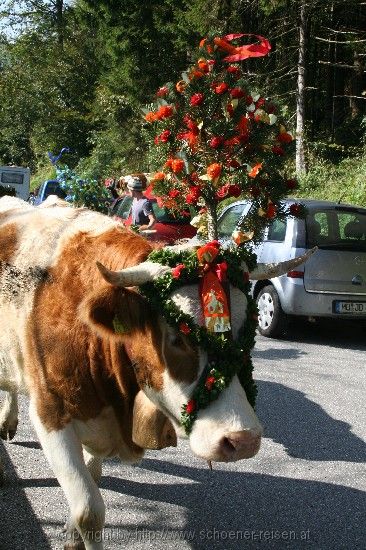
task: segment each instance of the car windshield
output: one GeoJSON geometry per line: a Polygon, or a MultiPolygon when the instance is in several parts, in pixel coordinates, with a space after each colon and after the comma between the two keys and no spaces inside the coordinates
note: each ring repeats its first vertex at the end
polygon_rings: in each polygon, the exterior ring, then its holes
{"type": "Polygon", "coordinates": [[[356,208],[342,207],[340,206],[333,209],[327,209],[311,210],[306,219],[307,247],[317,246],[323,249],[350,250],[355,251],[366,251],[366,211],[356,208]]]}
{"type": "MultiPolygon", "coordinates": [[[[169,213],[167,209],[159,207],[155,199],[149,199],[152,201],[153,211],[156,218],[158,222],[163,223],[168,223],[172,224],[177,223],[182,224],[189,224],[191,219],[191,215],[189,211],[187,211],[187,216],[179,216],[175,217],[169,213]]],[[[132,200],[132,196],[125,196],[122,200],[118,201],[111,209],[111,214],[119,217],[123,219],[127,219],[131,208],[132,200]]]]}
{"type": "Polygon", "coordinates": [[[243,214],[245,208],[245,204],[236,204],[227,209],[222,215],[219,220],[218,225],[218,232],[219,238],[224,239],[230,238],[233,232],[237,226],[243,214]]]}

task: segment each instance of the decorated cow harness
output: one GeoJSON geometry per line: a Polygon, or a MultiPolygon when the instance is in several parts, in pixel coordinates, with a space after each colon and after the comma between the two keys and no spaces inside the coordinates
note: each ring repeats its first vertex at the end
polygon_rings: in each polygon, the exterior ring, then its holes
{"type": "Polygon", "coordinates": [[[257,324],[257,309],[254,301],[249,294],[250,286],[248,272],[243,272],[241,265],[244,261],[251,271],[255,265],[255,256],[251,252],[240,247],[224,250],[217,241],[213,241],[194,251],[171,251],[168,247],[153,251],[149,256],[148,260],[172,267],[169,272],[155,280],[139,286],[141,293],[158,312],[164,317],[168,324],[176,328],[189,339],[192,344],[199,347],[207,352],[208,361],[190,399],[182,408],[181,423],[188,435],[191,430],[199,410],[206,407],[219,396],[222,391],[230,384],[233,376],[237,374],[247,396],[249,403],[254,407],[256,392],[256,387],[252,377],[253,368],[250,354],[253,346],[257,324]],[[180,310],[170,297],[171,293],[183,285],[199,282],[200,295],[205,322],[204,326],[198,325],[191,316],[180,310]],[[229,283],[243,292],[248,300],[246,321],[240,329],[236,340],[231,339],[230,322],[230,299],[225,288],[225,284],[229,283]]]}

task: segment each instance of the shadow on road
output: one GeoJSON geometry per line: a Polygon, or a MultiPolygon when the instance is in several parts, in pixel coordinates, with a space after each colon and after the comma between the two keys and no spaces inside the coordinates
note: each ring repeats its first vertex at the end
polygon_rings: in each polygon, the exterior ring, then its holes
{"type": "MultiPolygon", "coordinates": [[[[364,517],[364,495],[361,491],[327,483],[292,479],[254,473],[229,472],[218,469],[213,472],[146,458],[141,464],[141,468],[182,478],[188,478],[196,483],[149,484],[109,477],[102,478],[102,487],[126,495],[143,499],[183,506],[187,509],[186,530],[196,532],[190,547],[196,549],[219,548],[227,550],[245,548],[257,549],[263,546],[267,549],[300,548],[328,549],[361,548],[366,536],[364,517]],[[294,532],[292,543],[285,539],[276,539],[276,534],[294,532]],[[260,532],[267,532],[268,540],[259,540],[260,532]],[[229,539],[229,532],[237,533],[235,538],[229,539]],[[249,539],[243,539],[245,532],[249,533],[249,539]]],[[[165,526],[158,524],[165,520],[159,516],[160,520],[154,517],[151,525],[128,525],[129,529],[149,529],[156,531],[165,526]]],[[[126,502],[124,498],[120,505],[122,519],[126,502]]]]}
{"type": "Polygon", "coordinates": [[[0,550],[23,550],[27,549],[42,550],[50,550],[51,547],[42,529],[40,522],[34,513],[22,486],[22,482],[18,477],[16,472],[9,458],[4,446],[0,441],[0,457],[3,463],[5,474],[5,480],[4,484],[0,489],[0,516],[1,520],[0,537],[0,550]]]}
{"type": "Polygon", "coordinates": [[[12,441],[12,445],[35,449],[41,449],[41,446],[39,442],[35,441],[12,441]]]}
{"type": "Polygon", "coordinates": [[[328,415],[321,406],[307,398],[302,392],[290,388],[281,384],[267,381],[257,381],[258,391],[258,400],[256,410],[265,430],[265,436],[283,445],[290,456],[308,460],[323,461],[347,461],[357,463],[366,463],[366,445],[364,441],[352,433],[348,423],[335,419],[328,415]]]}
{"type": "MultiPolygon", "coordinates": [[[[366,538],[366,525],[364,521],[365,494],[361,491],[329,483],[306,480],[290,479],[286,477],[220,470],[220,464],[212,473],[207,469],[174,464],[166,461],[146,458],[135,468],[156,473],[156,482],[142,482],[122,479],[125,466],[121,466],[121,477],[108,476],[102,477],[101,488],[121,494],[120,504],[115,505],[121,517],[121,523],[111,525],[107,523],[105,527],[130,533],[131,539],[138,534],[152,537],[153,546],[146,537],[146,548],[155,548],[164,547],[161,532],[170,537],[165,542],[177,540],[177,549],[183,548],[180,528],[174,534],[174,517],[164,514],[158,503],[183,507],[185,516],[184,534],[191,536],[188,547],[197,550],[212,548],[235,550],[246,548],[253,550],[264,547],[268,550],[298,549],[328,550],[363,549],[366,538]],[[138,508],[144,519],[139,522],[131,522],[131,511],[138,508]],[[181,478],[178,482],[160,483],[160,474],[181,478]],[[189,482],[181,481],[185,477],[189,482]]],[[[23,480],[27,486],[34,486],[53,487],[56,481],[45,478],[36,480],[23,480]]]]}
{"type": "MultiPolygon", "coordinates": [[[[338,348],[366,351],[366,321],[344,321],[322,319],[314,323],[296,320],[291,323],[287,332],[283,337],[282,341],[310,343],[321,345],[326,345],[338,348]]],[[[268,342],[274,341],[268,338],[268,342]]]]}

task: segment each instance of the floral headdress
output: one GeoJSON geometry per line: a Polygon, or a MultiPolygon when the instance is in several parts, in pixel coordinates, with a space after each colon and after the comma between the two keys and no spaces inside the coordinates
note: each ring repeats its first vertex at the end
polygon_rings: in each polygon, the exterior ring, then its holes
{"type": "MultiPolygon", "coordinates": [[[[250,353],[253,346],[257,322],[257,309],[254,301],[249,295],[249,272],[244,272],[241,266],[244,261],[250,270],[255,267],[255,255],[239,247],[235,249],[223,250],[215,240],[194,251],[171,251],[168,247],[154,251],[149,256],[148,260],[172,267],[171,271],[156,280],[140,285],[140,291],[155,310],[159,311],[169,324],[177,328],[195,345],[206,351],[208,356],[208,361],[189,401],[182,408],[181,422],[189,435],[199,410],[206,407],[219,396],[222,391],[229,385],[234,375],[238,375],[240,381],[246,393],[249,403],[254,407],[256,392],[256,388],[252,376],[253,368],[250,353]],[[228,325],[224,323],[225,330],[218,332],[213,326],[223,326],[221,321],[212,323],[212,318],[202,326],[196,324],[192,317],[179,309],[170,297],[171,293],[182,285],[200,282],[203,289],[205,277],[213,275],[222,285],[227,282],[238,288],[246,295],[248,302],[246,320],[234,342],[231,337],[228,325]]],[[[204,301],[205,292],[201,290],[201,297],[204,301]]],[[[208,291],[212,290],[212,286],[209,282],[208,291]]],[[[215,313],[209,310],[209,314],[215,313]]]]}

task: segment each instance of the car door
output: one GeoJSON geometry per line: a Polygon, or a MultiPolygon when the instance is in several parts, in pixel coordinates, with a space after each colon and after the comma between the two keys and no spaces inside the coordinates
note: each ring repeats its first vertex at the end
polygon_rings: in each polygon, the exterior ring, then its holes
{"type": "Polygon", "coordinates": [[[311,211],[306,219],[307,241],[308,247],[317,246],[319,251],[306,264],[304,282],[306,291],[311,292],[341,294],[350,294],[366,296],[366,210],[340,206],[330,208],[321,208],[311,211]]]}

